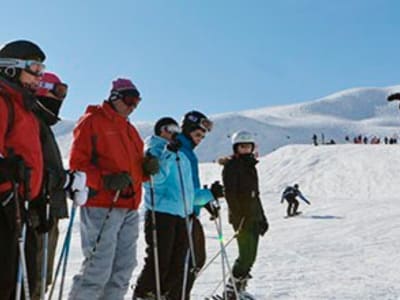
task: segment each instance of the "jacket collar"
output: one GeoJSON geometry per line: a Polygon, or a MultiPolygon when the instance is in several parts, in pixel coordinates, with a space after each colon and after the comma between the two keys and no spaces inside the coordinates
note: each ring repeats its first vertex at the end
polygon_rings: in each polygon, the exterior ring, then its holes
{"type": "Polygon", "coordinates": [[[195,147],[195,145],[192,140],[182,133],[181,132],[178,136],[178,138],[181,142],[183,147],[185,148],[192,149],[192,151],[195,147]]]}

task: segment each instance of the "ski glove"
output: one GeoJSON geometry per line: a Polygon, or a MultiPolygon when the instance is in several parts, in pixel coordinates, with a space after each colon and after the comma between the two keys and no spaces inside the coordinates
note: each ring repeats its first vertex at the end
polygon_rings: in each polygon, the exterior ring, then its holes
{"type": "Polygon", "coordinates": [[[122,190],[126,188],[133,183],[132,179],[128,173],[124,172],[120,173],[118,173],[106,175],[103,176],[103,184],[105,189],[113,191],[122,190]]]}
{"type": "Polygon", "coordinates": [[[387,97],[387,101],[389,101],[400,100],[400,93],[395,93],[393,94],[392,94],[387,97]]]}
{"type": "Polygon", "coordinates": [[[69,195],[69,196],[73,201],[75,205],[79,206],[83,206],[86,202],[88,197],[88,189],[86,185],[87,178],[86,173],[79,171],[66,171],[66,181],[64,186],[64,190],[65,189],[69,195]]]}
{"type": "Polygon", "coordinates": [[[23,158],[19,155],[12,155],[14,156],[6,157],[0,157],[0,182],[4,182],[6,181],[13,180],[19,182],[23,182],[26,168],[23,158]]]}
{"type": "Polygon", "coordinates": [[[172,152],[177,153],[182,146],[182,145],[181,141],[177,139],[173,139],[173,141],[172,139],[168,145],[167,144],[167,149],[172,152]]]}
{"type": "Polygon", "coordinates": [[[143,171],[146,176],[149,176],[154,175],[159,172],[160,167],[158,158],[157,158],[149,153],[144,157],[144,158],[142,166],[143,167],[143,171]]]}
{"type": "Polygon", "coordinates": [[[214,198],[216,199],[224,197],[224,188],[220,183],[219,181],[215,181],[211,186],[210,190],[214,198]]]}
{"type": "Polygon", "coordinates": [[[203,207],[210,213],[211,217],[211,220],[217,219],[219,217],[219,213],[220,207],[216,201],[210,201],[203,207]]]}

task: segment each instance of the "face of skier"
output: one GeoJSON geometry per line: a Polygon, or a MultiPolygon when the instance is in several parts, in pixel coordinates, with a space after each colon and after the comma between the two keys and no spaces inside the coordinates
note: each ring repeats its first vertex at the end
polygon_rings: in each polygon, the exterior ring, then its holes
{"type": "Polygon", "coordinates": [[[206,132],[200,128],[195,130],[191,132],[190,131],[190,136],[193,142],[196,146],[200,144],[203,139],[205,138],[206,132]]]}
{"type": "Polygon", "coordinates": [[[21,74],[20,75],[19,80],[24,87],[32,91],[35,91],[38,87],[40,82],[41,76],[39,75],[34,75],[34,73],[28,72],[24,71],[26,70],[21,70],[21,74]]]}
{"type": "Polygon", "coordinates": [[[241,143],[243,144],[238,144],[237,146],[237,150],[239,155],[242,154],[248,154],[252,153],[253,149],[253,145],[250,143],[241,143]]]}
{"type": "Polygon", "coordinates": [[[139,102],[140,101],[134,102],[127,102],[122,99],[118,99],[118,100],[113,101],[113,105],[117,113],[119,114],[123,117],[127,118],[136,108],[139,102]]]}
{"type": "Polygon", "coordinates": [[[162,126],[161,129],[160,136],[168,140],[168,141],[172,141],[180,131],[180,129],[178,125],[174,124],[170,124],[168,125],[162,126]]]}

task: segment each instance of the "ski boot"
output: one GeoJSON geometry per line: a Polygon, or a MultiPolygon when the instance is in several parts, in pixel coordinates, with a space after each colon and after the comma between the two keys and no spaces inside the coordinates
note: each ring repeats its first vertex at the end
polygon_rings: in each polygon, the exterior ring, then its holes
{"type": "Polygon", "coordinates": [[[210,298],[207,299],[212,300],[254,300],[255,298],[250,294],[245,291],[249,279],[253,277],[249,274],[245,276],[240,278],[230,278],[228,282],[225,287],[226,293],[226,297],[224,292],[220,295],[215,295],[210,298]],[[236,297],[235,289],[234,285],[236,286],[236,290],[238,293],[239,298],[236,297]]]}

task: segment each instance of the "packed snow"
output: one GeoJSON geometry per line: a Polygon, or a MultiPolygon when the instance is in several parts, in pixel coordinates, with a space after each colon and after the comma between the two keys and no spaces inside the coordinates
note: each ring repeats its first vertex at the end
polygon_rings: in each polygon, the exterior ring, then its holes
{"type": "MultiPolygon", "coordinates": [[[[395,145],[333,145],[325,146],[294,145],[281,148],[266,156],[260,158],[258,166],[262,199],[270,224],[270,230],[260,241],[258,257],[252,272],[253,277],[247,289],[259,299],[305,300],[312,299],[376,299],[393,300],[400,299],[400,272],[398,268],[400,261],[398,251],[400,247],[399,231],[400,225],[400,213],[398,179],[395,175],[400,173],[400,149],[395,145]],[[299,182],[301,191],[311,202],[311,207],[302,202],[300,208],[304,213],[296,218],[284,219],[286,204],[280,204],[281,193],[286,185],[299,182]]],[[[219,257],[198,279],[193,290],[192,299],[202,299],[213,291],[222,277],[219,257]]],[[[72,275],[78,271],[82,258],[80,250],[79,218],[75,221],[70,261],[67,277],[65,296],[71,285],[72,275]]],[[[219,249],[215,226],[208,218],[207,212],[203,211],[202,220],[206,233],[208,258],[211,258],[219,249]]],[[[202,183],[207,184],[220,179],[221,167],[214,163],[203,163],[201,167],[202,183]]],[[[142,267],[145,246],[142,233],[139,240],[138,264],[131,279],[133,284],[142,267]]],[[[231,227],[227,222],[227,205],[222,201],[222,212],[224,237],[227,241],[233,234],[231,227]]],[[[232,264],[237,253],[236,243],[231,243],[227,249],[232,264]]],[[[133,291],[129,291],[125,299],[131,299],[133,291]]],[[[67,221],[63,221],[64,232],[67,221]]]]}

